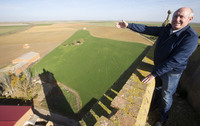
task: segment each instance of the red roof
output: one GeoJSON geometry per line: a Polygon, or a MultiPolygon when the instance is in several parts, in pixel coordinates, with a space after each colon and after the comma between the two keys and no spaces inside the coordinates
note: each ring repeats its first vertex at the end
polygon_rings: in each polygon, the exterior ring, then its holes
{"type": "Polygon", "coordinates": [[[0,126],[13,126],[26,112],[32,107],[30,106],[0,106],[0,126]]]}

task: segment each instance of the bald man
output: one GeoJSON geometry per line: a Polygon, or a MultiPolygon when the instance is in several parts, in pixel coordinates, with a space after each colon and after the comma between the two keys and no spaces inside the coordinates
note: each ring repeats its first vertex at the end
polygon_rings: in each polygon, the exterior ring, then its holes
{"type": "Polygon", "coordinates": [[[144,83],[148,83],[155,78],[161,80],[162,84],[160,85],[156,85],[155,92],[156,98],[156,102],[159,108],[160,115],[160,119],[154,124],[157,126],[161,126],[165,125],[169,117],[169,113],[172,103],[173,99],[172,97],[176,90],[182,73],[186,68],[189,56],[193,53],[196,48],[198,44],[198,36],[196,32],[188,25],[193,19],[194,11],[190,8],[186,7],[182,7],[174,12],[173,17],[171,23],[165,27],[151,27],[143,25],[132,23],[127,23],[126,21],[118,22],[116,25],[117,28],[128,28],[136,32],[156,36],[158,36],[154,53],[154,68],[152,72],[146,77],[141,81],[144,83]]]}

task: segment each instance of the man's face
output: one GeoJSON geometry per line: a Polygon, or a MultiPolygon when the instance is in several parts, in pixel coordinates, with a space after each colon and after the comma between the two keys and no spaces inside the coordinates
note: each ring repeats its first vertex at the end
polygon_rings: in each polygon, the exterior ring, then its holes
{"type": "Polygon", "coordinates": [[[172,20],[172,29],[174,30],[178,30],[183,28],[188,25],[193,18],[193,17],[190,16],[191,12],[191,10],[187,8],[182,8],[178,10],[174,13],[172,20]]]}

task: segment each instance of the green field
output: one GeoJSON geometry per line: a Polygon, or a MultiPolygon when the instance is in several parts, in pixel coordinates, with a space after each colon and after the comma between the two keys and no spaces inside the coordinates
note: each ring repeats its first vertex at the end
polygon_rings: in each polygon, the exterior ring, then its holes
{"type": "Polygon", "coordinates": [[[0,26],[0,35],[3,35],[15,32],[22,29],[29,27],[31,25],[21,25],[17,26],[0,26]]]}
{"type": "Polygon", "coordinates": [[[44,69],[52,73],[53,73],[56,80],[60,82],[77,91],[81,98],[82,102],[82,106],[85,106],[90,100],[94,98],[98,100],[114,83],[120,76],[134,61],[143,51],[146,47],[146,45],[137,43],[119,41],[99,38],[94,37],[90,35],[88,31],[80,30],[59,46],[51,52],[35,65],[32,67],[32,71],[35,71],[35,68],[41,74],[44,69]],[[63,46],[71,43],[75,40],[78,40],[82,38],[85,42],[81,45],[71,46],[73,45],[63,46]]]}

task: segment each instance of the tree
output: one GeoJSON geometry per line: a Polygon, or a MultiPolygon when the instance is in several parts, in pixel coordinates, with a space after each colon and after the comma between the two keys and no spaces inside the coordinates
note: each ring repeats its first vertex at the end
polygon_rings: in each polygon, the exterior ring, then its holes
{"type": "Polygon", "coordinates": [[[13,91],[11,85],[11,79],[8,74],[4,73],[0,73],[0,84],[1,90],[1,94],[2,96],[4,91],[4,94],[12,94],[13,91]]]}
{"type": "Polygon", "coordinates": [[[41,86],[40,83],[33,83],[31,74],[29,70],[25,69],[19,76],[17,76],[14,74],[5,74],[5,73],[1,75],[0,79],[0,83],[2,88],[2,93],[0,94],[6,97],[10,97],[14,98],[14,97],[26,99],[28,100],[32,98],[37,94],[36,91],[41,86]]]}

